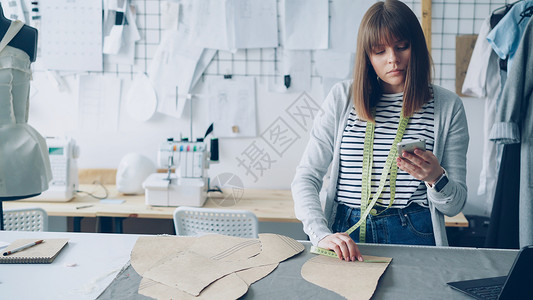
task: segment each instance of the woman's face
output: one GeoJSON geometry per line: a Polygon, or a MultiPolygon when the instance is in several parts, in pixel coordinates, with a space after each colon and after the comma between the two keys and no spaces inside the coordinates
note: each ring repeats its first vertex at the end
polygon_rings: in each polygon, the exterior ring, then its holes
{"type": "Polygon", "coordinates": [[[403,92],[407,69],[411,55],[411,49],[409,43],[404,40],[397,40],[387,45],[386,44],[374,46],[369,56],[372,66],[381,82],[383,92],[388,93],[398,93],[403,92]]]}

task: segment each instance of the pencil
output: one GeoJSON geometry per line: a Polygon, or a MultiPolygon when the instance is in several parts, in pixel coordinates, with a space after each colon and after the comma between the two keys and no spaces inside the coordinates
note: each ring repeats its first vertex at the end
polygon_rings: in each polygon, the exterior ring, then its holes
{"type": "Polygon", "coordinates": [[[32,242],[28,244],[24,245],[9,251],[4,252],[3,255],[4,256],[5,256],[16,253],[17,252],[24,250],[31,247],[42,243],[44,241],[42,240],[37,240],[39,241],[32,242]]]}
{"type": "Polygon", "coordinates": [[[76,209],[79,209],[91,207],[94,205],[90,204],[89,205],[77,206],[76,209]]]}

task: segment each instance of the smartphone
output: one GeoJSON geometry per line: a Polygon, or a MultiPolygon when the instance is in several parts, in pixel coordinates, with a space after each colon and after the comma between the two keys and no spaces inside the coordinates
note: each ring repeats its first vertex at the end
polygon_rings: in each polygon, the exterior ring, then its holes
{"type": "Polygon", "coordinates": [[[398,156],[401,156],[403,151],[414,153],[414,150],[417,149],[424,151],[426,150],[426,140],[424,139],[417,139],[415,140],[403,141],[397,144],[398,156]]]}

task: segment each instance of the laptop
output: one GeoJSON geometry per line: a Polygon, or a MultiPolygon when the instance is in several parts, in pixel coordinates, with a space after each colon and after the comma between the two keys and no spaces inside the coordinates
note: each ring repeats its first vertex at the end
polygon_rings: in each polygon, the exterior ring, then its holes
{"type": "Polygon", "coordinates": [[[520,250],[509,272],[508,276],[495,277],[471,280],[452,282],[447,282],[451,287],[477,299],[483,300],[490,299],[499,299],[503,300],[510,299],[533,299],[533,286],[532,282],[533,268],[533,245],[524,247],[520,250]]]}

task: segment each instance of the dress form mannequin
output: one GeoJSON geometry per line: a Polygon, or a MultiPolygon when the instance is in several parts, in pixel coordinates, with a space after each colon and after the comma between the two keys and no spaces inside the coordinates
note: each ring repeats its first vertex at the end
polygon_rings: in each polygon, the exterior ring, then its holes
{"type": "MultiPolygon", "coordinates": [[[[27,53],[30,58],[30,61],[33,62],[36,60],[37,46],[38,33],[36,29],[30,26],[24,25],[17,35],[8,43],[9,46],[20,49],[27,53]]],[[[7,19],[4,15],[2,7],[0,3],[0,37],[3,37],[6,33],[11,23],[11,20],[7,19]]]]}
{"type": "Polygon", "coordinates": [[[18,21],[13,22],[4,16],[2,8],[0,4],[0,39],[4,39],[0,52],[0,59],[3,63],[0,67],[0,167],[0,208],[0,230],[3,230],[3,218],[2,201],[14,200],[36,196],[48,188],[48,183],[51,178],[51,173],[47,147],[44,138],[28,124],[29,86],[31,75],[30,63],[35,61],[37,49],[37,30],[18,21]],[[3,46],[7,41],[7,47],[3,46]]]}

